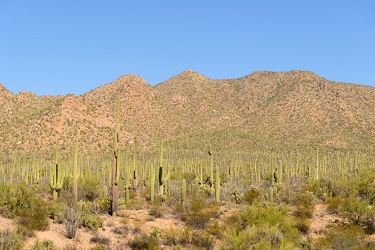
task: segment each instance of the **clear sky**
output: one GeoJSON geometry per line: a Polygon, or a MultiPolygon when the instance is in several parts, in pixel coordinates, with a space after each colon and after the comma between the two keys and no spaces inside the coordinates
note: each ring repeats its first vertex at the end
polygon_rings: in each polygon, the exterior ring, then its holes
{"type": "Polygon", "coordinates": [[[75,94],[79,95],[112,81],[125,74],[141,75],[150,85],[155,85],[168,79],[187,69],[191,69],[213,79],[237,78],[259,70],[276,71],[309,70],[329,80],[375,86],[375,1],[318,0],[309,1],[293,0],[261,0],[255,1],[225,0],[136,0],[132,1],[120,0],[101,1],[95,0],[70,0],[62,1],[40,0],[31,1],[23,0],[0,0],[0,82],[9,90],[16,94],[23,90],[32,91],[39,95],[75,94]]]}

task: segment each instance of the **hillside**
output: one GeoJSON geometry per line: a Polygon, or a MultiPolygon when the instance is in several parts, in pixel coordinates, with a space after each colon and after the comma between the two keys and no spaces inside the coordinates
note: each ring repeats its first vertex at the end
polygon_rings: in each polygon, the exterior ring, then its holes
{"type": "Polygon", "coordinates": [[[57,140],[65,152],[70,152],[76,139],[80,140],[80,146],[86,154],[102,153],[111,148],[113,137],[115,105],[118,96],[121,101],[121,130],[122,146],[136,142],[143,147],[153,147],[159,140],[172,141],[210,141],[220,147],[239,147],[243,148],[264,147],[319,147],[335,149],[348,149],[371,150],[375,141],[375,88],[359,85],[329,81],[311,72],[303,71],[277,72],[255,72],[242,78],[214,80],[192,71],[187,70],[153,87],[140,77],[135,75],[126,75],[80,96],[71,95],[63,96],[37,96],[31,92],[12,93],[0,84],[0,152],[26,152],[34,154],[41,154],[51,151],[57,140]]]}

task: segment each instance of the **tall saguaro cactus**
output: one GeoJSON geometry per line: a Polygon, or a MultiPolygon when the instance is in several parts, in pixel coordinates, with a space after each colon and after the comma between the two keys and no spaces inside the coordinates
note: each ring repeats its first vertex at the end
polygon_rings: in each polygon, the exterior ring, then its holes
{"type": "Polygon", "coordinates": [[[185,211],[186,207],[186,180],[184,179],[182,179],[181,188],[181,200],[183,211],[185,211]]]}
{"type": "Polygon", "coordinates": [[[215,196],[216,202],[219,202],[220,200],[220,176],[219,167],[220,166],[216,165],[216,171],[215,175],[216,173],[215,180],[215,196]]]}
{"type": "Polygon", "coordinates": [[[164,149],[163,148],[163,142],[162,140],[161,146],[159,158],[159,174],[158,178],[159,182],[159,194],[162,195],[164,194],[164,188],[163,171],[163,157],[164,159],[163,153],[164,149]]]}
{"type": "Polygon", "coordinates": [[[78,179],[79,175],[78,162],[78,141],[76,141],[74,149],[74,153],[73,168],[72,178],[73,178],[74,197],[74,201],[75,203],[77,202],[78,192],[78,179]]]}
{"type": "Polygon", "coordinates": [[[117,180],[119,164],[120,153],[119,146],[120,136],[119,129],[119,125],[120,105],[120,100],[118,97],[117,101],[116,112],[115,130],[114,149],[114,156],[112,168],[112,183],[111,196],[112,194],[111,201],[111,209],[110,213],[112,216],[116,215],[117,203],[117,190],[118,192],[117,180]]]}
{"type": "Polygon", "coordinates": [[[57,198],[59,190],[61,189],[63,184],[64,174],[63,170],[59,163],[59,158],[58,147],[56,144],[55,160],[54,164],[50,171],[50,183],[51,187],[53,190],[53,200],[55,201],[57,198]]]}
{"type": "Polygon", "coordinates": [[[208,153],[210,156],[210,180],[213,181],[214,179],[214,174],[213,174],[214,172],[213,167],[214,169],[213,159],[213,155],[211,147],[211,143],[209,146],[209,149],[208,153]]]}

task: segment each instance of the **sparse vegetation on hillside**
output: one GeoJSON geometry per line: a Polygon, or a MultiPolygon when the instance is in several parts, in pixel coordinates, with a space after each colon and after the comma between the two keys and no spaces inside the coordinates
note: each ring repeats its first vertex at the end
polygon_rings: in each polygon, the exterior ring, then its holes
{"type": "Polygon", "coordinates": [[[152,148],[156,146],[155,141],[163,140],[168,141],[202,137],[220,139],[220,143],[214,146],[227,145],[239,148],[266,148],[271,146],[284,147],[317,147],[331,149],[348,149],[373,150],[375,117],[373,111],[375,107],[375,89],[371,87],[333,82],[327,80],[307,71],[273,72],[258,72],[236,79],[213,80],[193,71],[186,71],[154,87],[149,86],[140,76],[126,75],[113,82],[97,88],[81,96],[47,96],[39,97],[32,93],[22,92],[15,95],[2,87],[0,91],[0,135],[1,141],[0,152],[27,152],[37,154],[50,152],[54,144],[58,141],[63,154],[71,152],[70,147],[78,138],[78,143],[84,146],[80,154],[102,154],[111,149],[112,141],[110,140],[115,119],[113,112],[118,95],[125,104],[121,116],[121,146],[132,145],[136,139],[142,148],[152,148]],[[216,133],[226,133],[225,137],[218,137],[216,133]]]}

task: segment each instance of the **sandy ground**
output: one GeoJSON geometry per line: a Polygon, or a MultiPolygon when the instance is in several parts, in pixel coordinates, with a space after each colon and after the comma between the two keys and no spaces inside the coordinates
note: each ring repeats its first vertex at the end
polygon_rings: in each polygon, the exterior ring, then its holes
{"type": "MultiPolygon", "coordinates": [[[[67,239],[65,227],[63,224],[57,224],[50,220],[50,225],[48,230],[35,232],[35,236],[26,240],[25,249],[29,249],[34,244],[36,240],[40,240],[47,239],[52,240],[57,248],[61,248],[71,246],[77,249],[88,249],[94,247],[98,243],[92,242],[93,237],[102,238],[109,240],[108,246],[112,249],[130,249],[127,245],[128,241],[132,239],[136,233],[143,232],[150,233],[154,226],[161,229],[180,228],[184,228],[184,222],[172,215],[167,215],[162,218],[156,218],[149,215],[148,210],[145,209],[141,210],[125,210],[119,211],[119,216],[112,217],[108,215],[102,215],[104,222],[104,226],[96,232],[93,232],[83,228],[79,228],[75,239],[67,239]]],[[[315,205],[308,235],[314,238],[323,237],[326,226],[333,223],[344,223],[343,219],[336,215],[327,212],[327,205],[321,204],[315,205]]],[[[16,226],[13,220],[4,217],[0,217],[0,221],[1,229],[15,230],[16,226]]],[[[233,209],[225,208],[226,212],[226,216],[238,212],[238,208],[233,207],[233,209]]]]}
{"type": "MultiPolygon", "coordinates": [[[[150,233],[153,226],[161,229],[178,228],[183,228],[183,223],[181,220],[177,219],[172,216],[168,216],[163,218],[155,218],[149,215],[147,210],[126,210],[121,212],[121,216],[112,217],[108,215],[102,215],[104,222],[103,228],[95,232],[82,228],[78,228],[76,239],[71,239],[67,238],[65,226],[62,224],[57,224],[50,220],[50,224],[48,230],[44,231],[36,231],[34,237],[28,238],[24,248],[28,249],[34,244],[36,240],[41,240],[45,239],[52,240],[57,248],[62,248],[70,246],[75,247],[75,249],[88,249],[94,247],[97,243],[91,241],[94,236],[98,236],[98,238],[105,238],[109,239],[109,245],[110,249],[128,249],[127,243],[134,237],[135,233],[143,232],[150,233]]],[[[4,217],[0,217],[0,221],[1,229],[15,230],[16,226],[13,220],[4,217]]]]}

